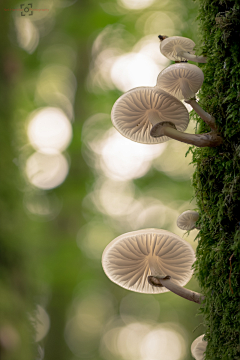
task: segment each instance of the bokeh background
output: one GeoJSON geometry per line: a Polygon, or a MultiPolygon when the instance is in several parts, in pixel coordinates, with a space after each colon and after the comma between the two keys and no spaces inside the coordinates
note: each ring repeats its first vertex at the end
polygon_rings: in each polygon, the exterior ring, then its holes
{"type": "MultiPolygon", "coordinates": [[[[121,136],[112,126],[110,115],[113,104],[122,93],[137,86],[154,86],[159,72],[171,63],[159,53],[158,34],[187,36],[197,42],[197,3],[190,0],[54,0],[42,1],[32,0],[33,15],[27,9],[29,3],[24,3],[23,11],[19,10],[22,4],[14,1],[1,2],[1,70],[0,127],[1,201],[0,346],[2,360],[54,359],[63,360],[92,359],[115,360],[191,360],[190,345],[195,338],[204,333],[201,316],[196,316],[199,306],[169,293],[154,296],[130,292],[110,282],[101,268],[101,255],[106,245],[120,234],[139,229],[153,227],[166,229],[180,235],[196,249],[197,244],[194,240],[197,229],[188,234],[176,227],[176,219],[181,212],[196,207],[193,197],[191,155],[185,156],[189,146],[172,140],[160,145],[144,145],[135,143],[121,136]]],[[[198,291],[198,285],[193,278],[186,287],[198,291]]],[[[191,120],[187,132],[194,132],[195,122],[191,120]]]]}

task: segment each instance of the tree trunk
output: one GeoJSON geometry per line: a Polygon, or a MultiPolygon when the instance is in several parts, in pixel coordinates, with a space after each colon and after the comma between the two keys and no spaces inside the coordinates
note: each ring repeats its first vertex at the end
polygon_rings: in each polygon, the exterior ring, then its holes
{"type": "MultiPolygon", "coordinates": [[[[240,359],[239,337],[240,333],[240,217],[240,94],[240,67],[239,63],[240,57],[239,44],[240,40],[239,25],[240,27],[239,1],[222,1],[200,0],[200,12],[199,16],[201,33],[202,55],[207,56],[208,60],[206,64],[200,64],[205,76],[204,84],[199,94],[200,104],[206,111],[215,117],[218,130],[224,137],[224,142],[221,148],[190,148],[193,154],[193,161],[196,165],[193,181],[197,202],[200,210],[200,223],[201,229],[198,236],[199,242],[196,256],[195,271],[205,298],[205,304],[201,306],[206,328],[205,332],[208,343],[205,359],[240,359]]],[[[200,133],[210,129],[197,115],[200,133]]]]}

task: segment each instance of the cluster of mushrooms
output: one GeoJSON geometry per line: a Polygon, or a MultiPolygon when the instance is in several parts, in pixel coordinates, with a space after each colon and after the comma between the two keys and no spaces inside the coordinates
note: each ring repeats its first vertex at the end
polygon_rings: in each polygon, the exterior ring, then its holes
{"type": "Polygon", "coordinates": [[[161,143],[170,139],[174,139],[182,142],[200,147],[215,147],[220,145],[223,140],[217,130],[214,117],[204,111],[196,101],[195,95],[201,87],[204,80],[204,76],[202,70],[194,64],[188,64],[184,58],[187,54],[192,61],[205,62],[206,58],[193,56],[193,48],[195,44],[192,40],[178,36],[168,38],[160,35],[160,51],[169,59],[175,61],[175,64],[169,66],[159,73],[155,87],[138,87],[130,90],[121,96],[115,103],[112,110],[111,116],[113,124],[120,133],[127,138],[136,142],[147,144],[161,143]],[[211,129],[210,133],[198,134],[197,135],[184,133],[189,123],[189,114],[185,106],[180,100],[185,100],[211,129]]]}
{"type": "MultiPolygon", "coordinates": [[[[178,36],[170,37],[159,35],[161,53],[171,60],[175,61],[175,64],[168,66],[158,75],[156,87],[140,87],[132,89],[121,96],[115,103],[112,110],[111,117],[114,126],[125,137],[136,142],[147,144],[154,144],[173,139],[200,147],[212,147],[219,146],[223,140],[217,130],[214,117],[204,111],[196,101],[195,96],[202,84],[204,79],[203,71],[195,65],[188,64],[187,60],[198,62],[206,62],[207,58],[200,56],[195,56],[193,50],[195,43],[190,39],[178,36]],[[209,133],[195,135],[184,133],[189,123],[189,114],[181,99],[190,105],[211,129],[209,133]]],[[[193,273],[192,266],[195,260],[195,254],[190,244],[177,235],[166,230],[158,229],[143,229],[120,235],[108,244],[102,255],[102,266],[109,279],[120,286],[132,291],[151,294],[158,294],[170,291],[186,299],[200,304],[204,299],[203,295],[183,287],[191,278],[193,273]]],[[[179,216],[177,220],[178,227],[188,231],[197,227],[196,223],[199,217],[197,212],[189,210],[179,216]]],[[[193,357],[197,360],[203,360],[207,344],[203,334],[192,342],[191,350],[193,357]]]]}

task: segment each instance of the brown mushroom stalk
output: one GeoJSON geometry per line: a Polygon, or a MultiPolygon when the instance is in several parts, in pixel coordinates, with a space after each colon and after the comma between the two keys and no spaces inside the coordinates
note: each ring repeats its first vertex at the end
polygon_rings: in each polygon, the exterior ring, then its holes
{"type": "Polygon", "coordinates": [[[187,59],[188,60],[199,63],[206,63],[207,61],[207,57],[201,56],[199,56],[193,55],[187,52],[179,50],[181,51],[178,52],[178,56],[180,56],[187,59]]]}
{"type": "Polygon", "coordinates": [[[173,123],[169,122],[160,122],[162,123],[158,123],[152,127],[150,134],[153,137],[157,137],[166,136],[179,141],[182,142],[200,147],[216,147],[222,144],[223,140],[221,136],[216,132],[212,131],[208,133],[198,134],[190,134],[186,133],[176,130],[176,128],[173,123]]]}
{"type": "Polygon", "coordinates": [[[153,126],[159,123],[160,121],[161,123],[161,119],[159,115],[158,111],[154,110],[149,110],[147,115],[148,117],[148,119],[152,125],[153,126]]]}
{"type": "Polygon", "coordinates": [[[182,78],[178,80],[180,81],[179,82],[180,88],[184,97],[184,99],[188,99],[191,98],[192,91],[189,86],[188,80],[183,78],[182,78]]]}
{"type": "Polygon", "coordinates": [[[207,61],[207,57],[201,56],[197,56],[194,54],[194,50],[195,44],[192,40],[184,37],[178,36],[169,37],[165,35],[159,35],[158,37],[160,41],[160,50],[164,56],[165,56],[171,60],[176,61],[181,61],[185,59],[196,62],[201,63],[206,63],[207,61]]]}
{"type": "Polygon", "coordinates": [[[201,304],[205,297],[201,294],[190,290],[176,284],[171,281],[171,276],[167,275],[151,275],[149,276],[148,277],[148,281],[150,285],[157,287],[165,287],[172,292],[188,300],[192,301],[196,303],[201,304]]]}
{"type": "Polygon", "coordinates": [[[199,104],[197,103],[195,98],[191,98],[183,101],[191,105],[194,110],[208,126],[214,131],[216,131],[217,130],[215,120],[215,118],[211,115],[203,110],[199,104]]]}

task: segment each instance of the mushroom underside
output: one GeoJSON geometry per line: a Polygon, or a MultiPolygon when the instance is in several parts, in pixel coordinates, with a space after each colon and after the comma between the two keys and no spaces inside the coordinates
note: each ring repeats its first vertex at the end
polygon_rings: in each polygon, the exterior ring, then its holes
{"type": "Polygon", "coordinates": [[[114,244],[110,243],[104,252],[102,261],[104,270],[107,276],[114,282],[123,287],[133,291],[148,293],[157,293],[169,291],[165,288],[158,288],[151,286],[148,282],[148,276],[152,274],[155,275],[170,275],[173,282],[180,285],[184,285],[188,282],[192,275],[192,271],[191,267],[195,257],[191,246],[182,239],[176,235],[165,231],[162,233],[158,229],[150,231],[151,229],[142,234],[142,232],[132,235],[125,234],[114,240],[114,244]]]}
{"type": "Polygon", "coordinates": [[[112,109],[111,118],[114,126],[122,135],[129,139],[140,143],[151,144],[163,142],[169,140],[167,136],[160,138],[153,138],[150,134],[153,124],[154,124],[160,121],[168,121],[174,118],[175,125],[178,130],[183,131],[186,129],[189,121],[189,115],[185,107],[178,99],[161,89],[157,88],[135,88],[123,95],[117,100],[112,109]]]}

